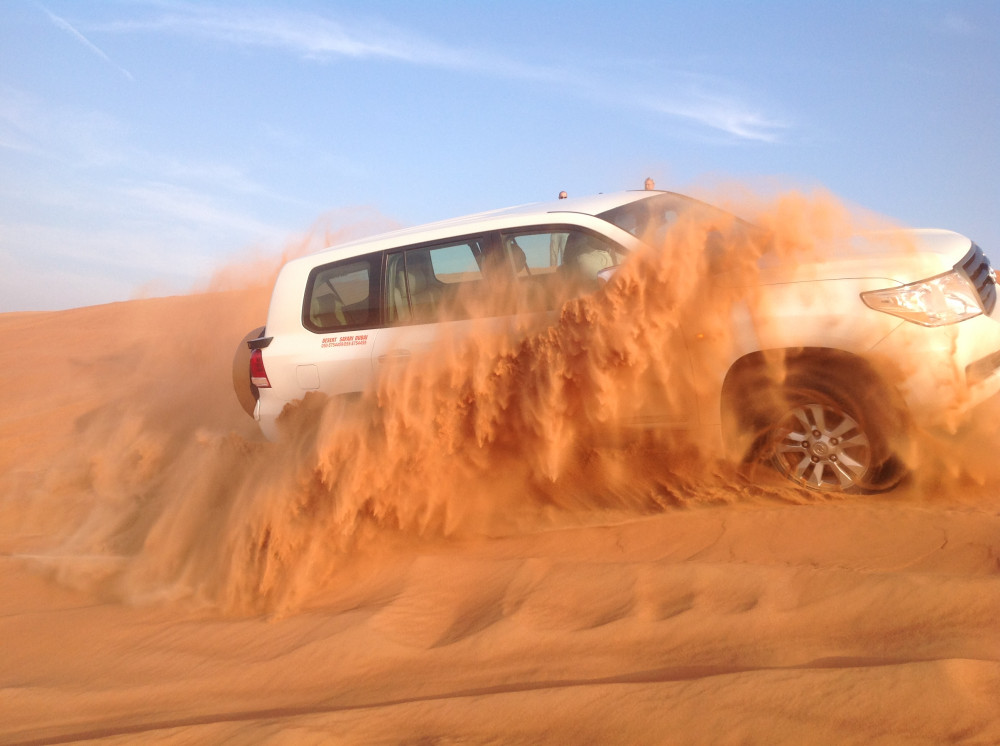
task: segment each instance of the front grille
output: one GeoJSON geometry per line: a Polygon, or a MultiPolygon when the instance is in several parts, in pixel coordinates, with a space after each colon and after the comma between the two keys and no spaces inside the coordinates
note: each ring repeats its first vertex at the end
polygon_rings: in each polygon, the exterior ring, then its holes
{"type": "Polygon", "coordinates": [[[1000,350],[978,360],[970,364],[966,367],[966,377],[968,386],[972,386],[984,380],[994,374],[1000,367],[1000,350]]]}
{"type": "Polygon", "coordinates": [[[956,267],[966,275],[976,288],[986,313],[991,314],[995,306],[997,298],[997,279],[989,260],[981,248],[974,244],[969,252],[956,267]]]}

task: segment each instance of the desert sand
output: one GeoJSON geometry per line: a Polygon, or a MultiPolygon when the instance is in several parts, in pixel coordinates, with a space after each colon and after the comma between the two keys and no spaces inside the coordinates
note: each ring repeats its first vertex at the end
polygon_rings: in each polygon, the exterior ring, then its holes
{"type": "Polygon", "coordinates": [[[416,403],[392,415],[303,409],[283,443],[264,443],[232,393],[229,365],[236,341],[265,317],[269,286],[42,313],[0,315],[0,379],[5,396],[0,430],[0,743],[75,743],[864,744],[1000,744],[1000,475],[996,402],[978,411],[919,476],[881,495],[817,495],[746,477],[675,445],[665,452],[648,443],[559,451],[559,437],[533,420],[546,394],[523,406],[504,376],[525,383],[537,367],[513,362],[484,376],[473,361],[450,369],[448,392],[476,380],[505,406],[453,416],[441,400],[412,395],[416,403]],[[335,415],[354,425],[329,427],[335,415]]]}

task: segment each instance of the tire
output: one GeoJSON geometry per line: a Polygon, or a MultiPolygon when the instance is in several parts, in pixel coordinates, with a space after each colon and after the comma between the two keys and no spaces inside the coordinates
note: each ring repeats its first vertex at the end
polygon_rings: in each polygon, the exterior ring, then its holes
{"type": "Polygon", "coordinates": [[[241,340],[236,349],[233,360],[232,373],[234,391],[241,406],[249,415],[253,416],[258,396],[256,387],[251,384],[249,366],[251,351],[247,345],[248,341],[258,338],[264,332],[264,327],[259,327],[249,333],[241,340]]]}
{"type": "Polygon", "coordinates": [[[898,471],[893,464],[895,460],[879,430],[860,408],[846,396],[837,397],[814,391],[797,391],[789,400],[789,408],[773,423],[768,433],[768,450],[771,464],[785,477],[799,486],[822,492],[844,492],[875,491],[889,488],[896,480],[886,478],[898,471]]]}
{"type": "Polygon", "coordinates": [[[871,369],[862,361],[822,355],[815,359],[793,359],[786,362],[787,374],[780,384],[757,369],[743,381],[737,398],[744,405],[735,418],[743,432],[743,442],[751,443],[743,460],[766,464],[797,486],[819,492],[877,492],[892,489],[907,472],[896,452],[907,423],[897,396],[885,388],[871,369]]]}

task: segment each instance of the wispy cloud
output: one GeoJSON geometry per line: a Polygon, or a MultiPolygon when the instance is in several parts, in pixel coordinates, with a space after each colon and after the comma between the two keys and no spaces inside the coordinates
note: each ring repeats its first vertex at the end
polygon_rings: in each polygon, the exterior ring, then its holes
{"type": "Polygon", "coordinates": [[[130,81],[134,81],[133,75],[128,71],[113,61],[106,53],[93,43],[65,19],[52,13],[48,9],[43,6],[39,6],[53,24],[58,28],[68,33],[89,50],[117,70],[130,81]]]}
{"type": "Polygon", "coordinates": [[[220,205],[217,200],[211,198],[202,190],[187,188],[170,183],[146,181],[121,188],[120,193],[123,202],[142,214],[159,219],[163,218],[196,228],[203,232],[216,232],[222,234],[238,234],[250,237],[275,236],[274,227],[249,215],[245,212],[220,205]]]}
{"type": "Polygon", "coordinates": [[[162,151],[135,144],[133,134],[123,122],[104,112],[72,106],[52,104],[16,88],[0,84],[0,149],[35,157],[41,163],[55,163],[75,171],[113,175],[117,178],[154,177],[166,182],[185,185],[208,192],[221,193],[237,199],[249,196],[264,198],[272,202],[298,202],[287,195],[269,189],[253,178],[246,168],[210,158],[185,158],[172,151],[162,151]]]}
{"type": "Polygon", "coordinates": [[[151,19],[117,21],[99,26],[102,30],[119,32],[158,31],[200,36],[238,45],[274,48],[308,59],[324,61],[338,57],[394,60],[416,64],[461,68],[474,59],[468,52],[439,45],[389,26],[374,23],[367,25],[348,25],[323,16],[298,12],[275,12],[244,10],[237,12],[204,6],[178,6],[175,10],[151,19]]]}
{"type": "Polygon", "coordinates": [[[0,198],[7,208],[0,218],[0,312],[38,307],[59,308],[96,302],[100,299],[129,297],[135,287],[156,277],[162,291],[181,292],[210,276],[222,255],[249,246],[278,246],[291,232],[290,226],[261,221],[247,204],[210,191],[152,180],[117,180],[107,185],[76,179],[72,173],[57,180],[41,177],[46,188],[28,197],[0,185],[0,198]],[[14,292],[9,274],[19,267],[36,280],[25,285],[33,289],[28,293],[14,292]]]}
{"type": "Polygon", "coordinates": [[[122,123],[110,115],[99,111],[72,106],[48,104],[35,96],[7,85],[0,85],[0,148],[29,154],[46,159],[60,160],[78,167],[105,166],[119,162],[124,158],[121,143],[126,131],[122,123]]]}
{"type": "Polygon", "coordinates": [[[339,58],[380,60],[453,70],[465,73],[548,84],[565,92],[607,105],[633,107],[704,127],[738,140],[778,142],[790,125],[749,105],[731,92],[733,86],[704,79],[693,85],[696,75],[664,72],[661,65],[650,63],[650,75],[657,82],[640,91],[632,78],[627,82],[610,79],[577,59],[559,67],[506,57],[482,48],[473,49],[441,44],[378,21],[348,23],[314,14],[296,12],[248,10],[238,12],[203,6],[177,5],[167,12],[149,19],[118,21],[100,26],[102,30],[122,33],[161,32],[193,36],[241,46],[275,49],[306,60],[329,62],[339,58]],[[668,96],[659,91],[672,91],[668,96]]]}
{"type": "Polygon", "coordinates": [[[761,111],[748,106],[730,94],[705,89],[681,98],[676,97],[643,99],[642,105],[649,110],[669,116],[699,124],[737,139],[769,143],[778,142],[789,127],[787,122],[767,115],[761,111]]]}
{"type": "Polygon", "coordinates": [[[31,126],[37,118],[31,100],[19,91],[6,85],[0,85],[0,147],[19,152],[35,154],[39,152],[31,126]]]}
{"type": "Polygon", "coordinates": [[[959,36],[971,36],[975,34],[976,28],[967,18],[956,13],[952,12],[946,14],[941,24],[941,28],[947,32],[959,36]]]}

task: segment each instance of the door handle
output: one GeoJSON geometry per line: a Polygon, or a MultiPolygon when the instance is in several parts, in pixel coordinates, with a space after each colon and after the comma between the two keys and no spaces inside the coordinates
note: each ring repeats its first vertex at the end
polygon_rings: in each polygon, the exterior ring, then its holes
{"type": "Polygon", "coordinates": [[[398,349],[378,356],[377,360],[379,364],[389,364],[389,363],[405,361],[411,357],[411,351],[404,349],[398,349]]]}

